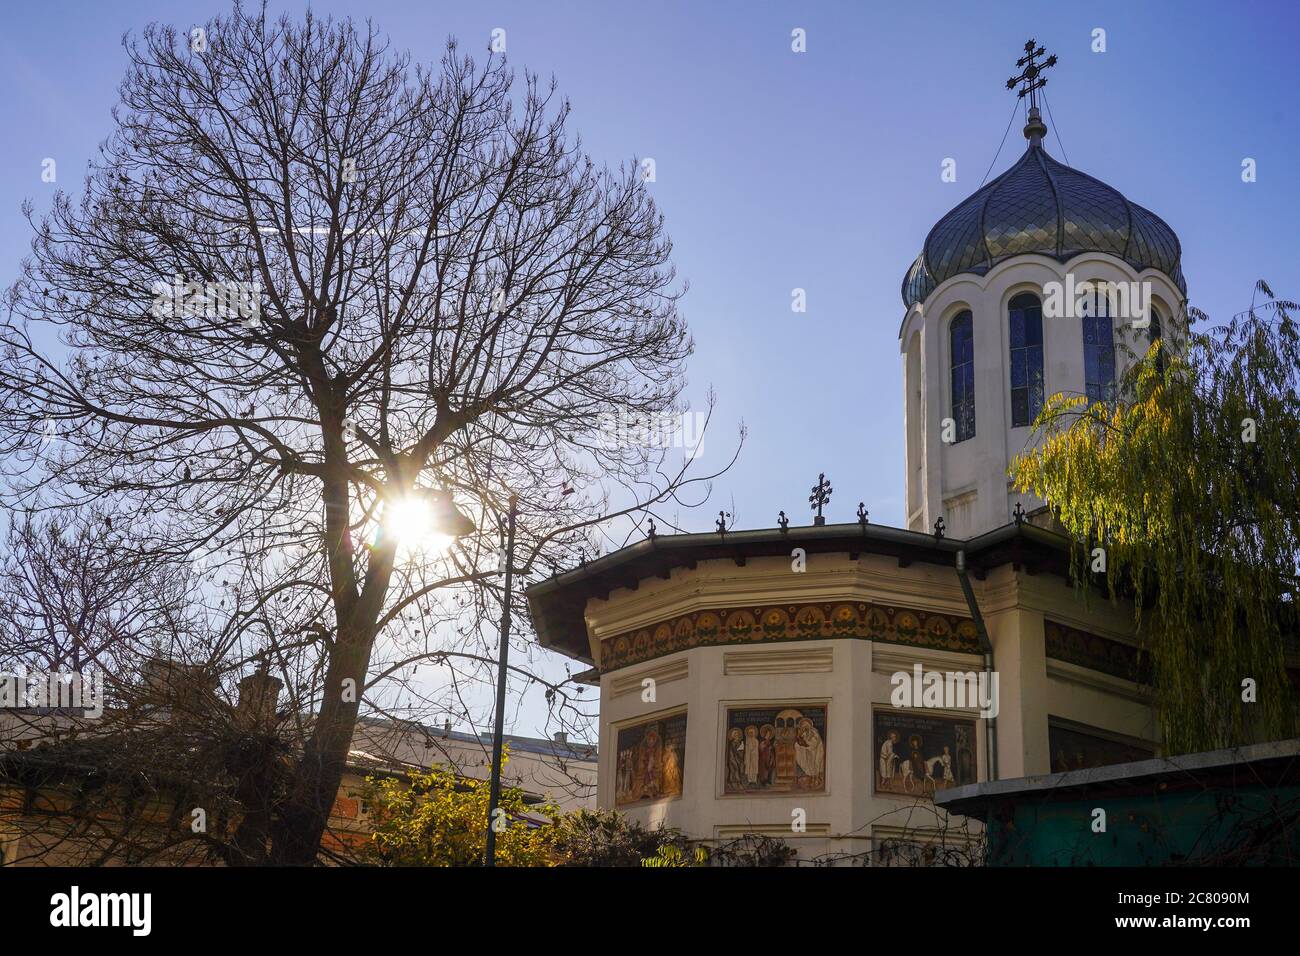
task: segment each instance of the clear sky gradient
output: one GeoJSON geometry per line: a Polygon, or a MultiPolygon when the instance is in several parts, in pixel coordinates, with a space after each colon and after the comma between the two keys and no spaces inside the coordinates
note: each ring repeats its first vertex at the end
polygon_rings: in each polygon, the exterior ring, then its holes
{"type": "MultiPolygon", "coordinates": [[[[652,189],[666,216],[681,276],[691,284],[683,306],[697,342],[688,391],[698,408],[711,385],[720,396],[719,421],[704,449],[703,465],[719,464],[741,418],[751,431],[742,459],[715,489],[711,506],[681,517],[692,530],[710,529],[719,506],[735,510],[739,527],[773,527],[779,509],[806,523],[809,488],[823,470],[835,485],[829,520],[850,522],[861,499],[879,524],[904,524],[899,284],[933,222],[979,186],[1003,136],[1016,97],[1003,87],[1030,35],[1060,57],[1046,91],[1053,118],[1048,151],[1164,217],[1180,236],[1191,303],[1222,319],[1248,306],[1255,279],[1266,278],[1280,296],[1299,298],[1300,147],[1295,49],[1300,36],[1300,3],[1292,2],[803,2],[432,2],[428,0],[313,2],[316,12],[369,18],[418,59],[435,62],[451,34],[469,51],[485,50],[493,28],[504,28],[510,65],[556,77],[589,153],[605,164],[650,156],[657,165],[652,189]],[[1240,165],[1246,156],[1257,160],[1258,181],[1243,184],[1240,165]],[[807,53],[791,52],[791,30],[806,30],[807,53]],[[957,182],[940,181],[944,158],[957,160],[957,182]],[[807,312],[791,312],[791,292],[806,289],[807,312]],[[1092,30],[1105,29],[1107,52],[1091,52],[1092,30]]],[[[0,284],[11,281],[31,238],[18,206],[27,197],[44,211],[55,187],[40,181],[42,159],[57,159],[60,187],[78,192],[85,163],[111,128],[110,111],[125,64],[120,37],[156,19],[187,28],[227,8],[214,2],[70,2],[6,3],[0,52],[0,284]]],[[[1005,170],[1025,146],[1017,117],[992,174],[1005,170]]],[[[275,2],[271,9],[300,13],[305,4],[275,2]]]]}
{"type": "MultiPolygon", "coordinates": [[[[1191,301],[1217,318],[1246,307],[1255,278],[1266,278],[1280,295],[1299,297],[1300,128],[1294,51],[1300,36],[1300,3],[999,3],[697,2],[638,4],[530,0],[513,3],[356,0],[311,4],[317,12],[368,17],[418,59],[436,60],[449,34],[470,50],[485,49],[493,28],[505,28],[510,64],[555,76],[574,107],[573,125],[597,160],[613,164],[634,156],[656,160],[654,192],[666,215],[681,275],[691,284],[683,305],[697,342],[688,391],[698,407],[712,384],[721,408],[700,464],[718,464],[741,418],[751,433],[739,465],[715,489],[714,506],[681,518],[692,529],[710,528],[718,507],[735,508],[740,527],[772,526],[778,509],[806,521],[808,488],[823,470],[835,484],[830,520],[852,520],[858,500],[866,500],[874,521],[901,526],[903,487],[899,284],[932,223],[979,185],[1000,143],[1015,97],[1002,87],[1029,35],[1060,56],[1046,91],[1056,124],[1046,140],[1050,152],[1089,172],[1165,218],[1181,237],[1191,301]],[[791,52],[791,29],[807,31],[807,53],[791,52]],[[1258,182],[1240,180],[1245,156],[1258,161],[1258,182]],[[791,289],[806,289],[807,312],[791,312],[791,289]],[[1092,29],[1106,29],[1107,52],[1091,53],[1092,29]],[[957,182],[941,182],[941,162],[957,162],[957,182]]],[[[25,197],[44,210],[55,187],[40,181],[42,159],[56,158],[61,188],[77,190],[86,161],[112,126],[109,114],[125,64],[120,36],[155,19],[186,27],[226,8],[218,2],[54,2],[10,5],[0,37],[0,282],[10,282],[31,238],[18,209],[25,197]]],[[[1024,146],[1017,117],[993,173],[1010,165],[1024,146]]],[[[272,9],[302,12],[302,3],[274,3],[272,9]]]]}

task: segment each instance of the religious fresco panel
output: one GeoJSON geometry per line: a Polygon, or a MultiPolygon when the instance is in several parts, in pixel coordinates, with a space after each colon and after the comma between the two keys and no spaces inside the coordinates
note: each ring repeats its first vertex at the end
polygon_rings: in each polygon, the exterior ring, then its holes
{"type": "Polygon", "coordinates": [[[687,717],[685,711],[618,728],[617,737],[615,804],[620,806],[681,796],[683,786],[687,717]]]}
{"type": "Polygon", "coordinates": [[[767,705],[767,706],[727,707],[724,734],[724,794],[826,792],[827,709],[825,705],[767,705]]]}
{"type": "Polygon", "coordinates": [[[1122,763],[1151,759],[1155,756],[1153,748],[1121,741],[1060,726],[1053,722],[1049,724],[1049,745],[1052,756],[1052,772],[1063,772],[1101,767],[1122,763]]]}
{"type": "Polygon", "coordinates": [[[976,720],[944,717],[911,710],[890,709],[874,711],[875,793],[931,799],[936,791],[977,782],[976,720]]]}
{"type": "Polygon", "coordinates": [[[1044,622],[1045,650],[1048,658],[1064,661],[1124,679],[1142,683],[1151,683],[1151,670],[1149,656],[1143,654],[1135,647],[1085,631],[1049,620],[1044,622]]]}

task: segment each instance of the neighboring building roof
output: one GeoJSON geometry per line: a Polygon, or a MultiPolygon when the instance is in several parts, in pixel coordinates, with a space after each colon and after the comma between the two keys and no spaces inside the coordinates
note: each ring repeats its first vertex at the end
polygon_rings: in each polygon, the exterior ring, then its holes
{"type": "MultiPolygon", "coordinates": [[[[412,775],[428,773],[430,768],[413,763],[352,748],[348,754],[347,771],[358,776],[409,779],[412,775]]],[[[473,784],[482,784],[483,780],[452,770],[458,782],[454,788],[458,791],[468,791],[473,784]]],[[[544,802],[547,796],[524,789],[522,799],[525,804],[534,805],[544,802]]],[[[531,827],[539,818],[535,818],[512,814],[516,818],[525,820],[531,827]]]]}
{"type": "Polygon", "coordinates": [[[945,790],[935,795],[935,802],[950,812],[983,817],[990,806],[1002,803],[1017,803],[1031,797],[1043,798],[1058,794],[1071,799],[1086,793],[1139,790],[1151,793],[1153,784],[1181,784],[1197,787],[1227,783],[1271,786],[1283,778],[1294,780],[1300,773],[1300,740],[1286,740],[1220,750],[1144,760],[1065,772],[976,783],[945,790]]]}
{"type": "Polygon", "coordinates": [[[1127,199],[1115,188],[1053,159],[1039,144],[1032,144],[1012,167],[949,211],[930,230],[920,254],[909,269],[902,283],[902,297],[906,308],[924,300],[941,282],[961,273],[984,274],[997,263],[1011,256],[1032,253],[1050,256],[1063,263],[1085,252],[1104,252],[1123,259],[1139,271],[1151,267],[1165,273],[1186,295],[1186,285],[1181,268],[1181,245],[1173,229],[1157,215],[1127,199]]]}
{"type": "MultiPolygon", "coordinates": [[[[473,734],[406,720],[375,717],[360,717],[352,739],[349,764],[354,773],[365,775],[376,772],[406,774],[438,765],[467,780],[485,780],[489,778],[493,742],[491,733],[473,734]]],[[[597,747],[580,742],[510,735],[504,735],[510,758],[502,774],[503,785],[523,790],[530,804],[548,797],[564,809],[593,805],[595,794],[597,747]]]]}
{"type": "Polygon", "coordinates": [[[793,545],[802,548],[809,554],[838,552],[879,554],[898,558],[901,563],[921,562],[953,567],[958,551],[965,551],[968,569],[978,579],[990,568],[1012,562],[1067,575],[1069,541],[1064,535],[1026,523],[1012,523],[979,536],[965,540],[871,524],[827,525],[662,536],[651,537],[530,586],[527,594],[540,644],[587,663],[592,663],[585,618],[587,600],[606,598],[615,588],[637,588],[641,580],[655,576],[667,578],[674,567],[694,567],[699,560],[730,559],[742,565],[749,557],[788,556],[793,545]]]}
{"type": "MultiPolygon", "coordinates": [[[[25,708],[10,710],[6,731],[27,730],[27,736],[5,737],[5,743],[15,745],[0,750],[0,760],[49,777],[53,774],[107,775],[137,772],[134,763],[124,769],[118,766],[124,743],[156,746],[158,755],[152,772],[160,781],[168,778],[173,768],[183,765],[201,749],[188,735],[177,734],[165,725],[148,724],[98,736],[64,737],[69,728],[58,721],[61,716],[81,716],[80,711],[54,708],[25,708]]],[[[348,770],[358,773],[386,772],[404,774],[442,761],[426,747],[418,747],[418,740],[449,741],[491,751],[492,734],[472,734],[432,727],[415,722],[361,716],[348,758],[348,770]],[[393,742],[406,742],[402,757],[363,731],[380,731],[397,735],[393,742]],[[427,759],[412,761],[411,755],[427,759]]],[[[504,740],[512,754],[530,754],[595,765],[598,754],[596,745],[561,740],[505,735],[504,740]]]]}
{"type": "MultiPolygon", "coordinates": [[[[528,737],[505,734],[502,739],[513,753],[529,753],[581,761],[595,761],[599,753],[596,745],[545,738],[528,737]]],[[[492,746],[493,735],[488,732],[474,734],[433,726],[411,721],[398,721],[380,718],[360,717],[357,723],[369,726],[384,726],[397,728],[410,733],[421,733],[430,738],[447,739],[458,742],[492,746]]]]}

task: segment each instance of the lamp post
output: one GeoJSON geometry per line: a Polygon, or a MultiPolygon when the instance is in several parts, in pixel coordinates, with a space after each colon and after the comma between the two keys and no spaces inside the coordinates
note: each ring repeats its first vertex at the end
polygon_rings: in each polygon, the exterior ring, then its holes
{"type": "Polygon", "coordinates": [[[512,494],[509,500],[501,621],[500,628],[498,669],[493,747],[491,770],[485,865],[492,868],[495,864],[496,838],[496,817],[499,807],[501,784],[501,772],[508,665],[508,658],[511,618],[511,596],[517,510],[517,496],[512,494]]]}
{"type": "Polygon", "coordinates": [[[434,533],[457,541],[477,531],[475,523],[455,506],[450,490],[416,486],[405,493],[386,502],[380,533],[385,536],[392,536],[400,541],[409,537],[413,539],[422,534],[434,533]]]}
{"type": "Polygon", "coordinates": [[[431,512],[434,525],[441,533],[455,539],[460,539],[474,533],[477,529],[474,521],[457,509],[452,499],[450,491],[432,494],[431,512]]]}

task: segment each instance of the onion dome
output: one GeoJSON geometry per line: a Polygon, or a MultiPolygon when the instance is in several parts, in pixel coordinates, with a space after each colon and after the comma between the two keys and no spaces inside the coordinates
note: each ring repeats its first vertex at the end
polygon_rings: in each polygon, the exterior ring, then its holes
{"type": "Polygon", "coordinates": [[[1033,116],[1025,132],[1031,141],[1023,156],[1008,170],[955,207],[934,225],[903,281],[902,296],[906,308],[925,299],[938,284],[960,273],[984,274],[1001,261],[1017,254],[1039,254],[1052,257],[1063,263],[1085,252],[1106,252],[1126,261],[1138,271],[1153,267],[1168,276],[1185,295],[1187,289],[1180,265],[1181,247],[1176,234],[1159,216],[1125,198],[1119,190],[1053,159],[1041,145],[1042,122],[1033,116]]]}

